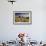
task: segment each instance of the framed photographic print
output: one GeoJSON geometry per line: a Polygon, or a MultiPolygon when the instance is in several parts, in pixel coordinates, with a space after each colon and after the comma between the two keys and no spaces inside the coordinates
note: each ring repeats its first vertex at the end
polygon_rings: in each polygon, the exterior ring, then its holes
{"type": "Polygon", "coordinates": [[[32,11],[13,11],[13,24],[32,24],[32,11]]]}

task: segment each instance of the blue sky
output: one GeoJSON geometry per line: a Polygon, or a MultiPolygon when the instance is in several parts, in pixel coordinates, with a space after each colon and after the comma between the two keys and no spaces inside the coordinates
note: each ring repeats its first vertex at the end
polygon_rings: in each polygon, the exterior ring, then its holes
{"type": "Polygon", "coordinates": [[[29,16],[29,13],[15,13],[16,16],[20,16],[27,17],[29,16]]]}

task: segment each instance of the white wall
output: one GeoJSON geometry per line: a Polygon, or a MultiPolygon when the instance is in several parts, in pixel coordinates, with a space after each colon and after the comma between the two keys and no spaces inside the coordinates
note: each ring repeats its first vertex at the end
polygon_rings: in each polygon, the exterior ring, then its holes
{"type": "Polygon", "coordinates": [[[45,14],[46,15],[45,13],[44,15],[45,12],[44,7],[42,7],[46,4],[43,3],[43,0],[16,0],[16,1],[13,5],[9,2],[6,0],[0,0],[0,40],[9,40],[13,39],[13,40],[18,36],[16,35],[20,32],[24,32],[30,34],[32,39],[35,40],[39,41],[42,40],[46,40],[46,36],[45,38],[46,32],[46,27],[45,29],[46,25],[46,20],[45,22],[46,18],[45,14]],[[32,25],[14,25],[13,22],[13,11],[27,11],[25,10],[30,11],[31,10],[32,8],[32,25]]]}

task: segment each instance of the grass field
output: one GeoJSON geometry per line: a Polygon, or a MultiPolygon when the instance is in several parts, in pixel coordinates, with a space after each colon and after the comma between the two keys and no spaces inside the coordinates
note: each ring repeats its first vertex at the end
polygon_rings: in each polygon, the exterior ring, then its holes
{"type": "MultiPolygon", "coordinates": [[[[29,22],[29,17],[17,17],[16,15],[15,20],[15,22],[29,22]]],[[[31,21],[32,21],[32,20],[31,19],[31,21]]]]}

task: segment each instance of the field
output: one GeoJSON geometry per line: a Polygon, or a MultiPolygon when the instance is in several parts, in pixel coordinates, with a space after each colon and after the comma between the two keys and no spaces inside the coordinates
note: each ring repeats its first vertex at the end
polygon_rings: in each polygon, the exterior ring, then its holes
{"type": "MultiPolygon", "coordinates": [[[[15,18],[15,22],[29,22],[29,17],[20,17],[16,16],[15,18]]],[[[32,21],[32,20],[31,19],[31,21],[32,21]]]]}

